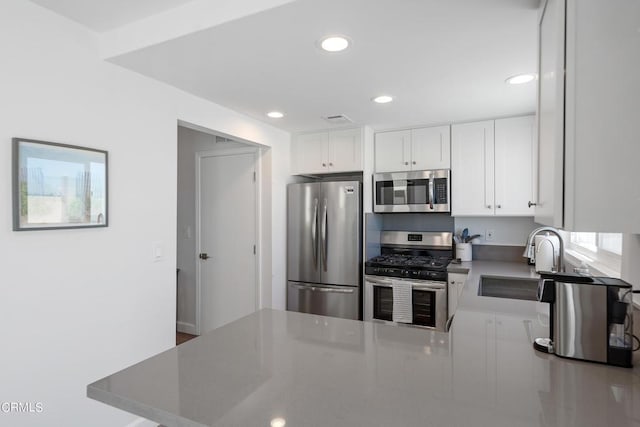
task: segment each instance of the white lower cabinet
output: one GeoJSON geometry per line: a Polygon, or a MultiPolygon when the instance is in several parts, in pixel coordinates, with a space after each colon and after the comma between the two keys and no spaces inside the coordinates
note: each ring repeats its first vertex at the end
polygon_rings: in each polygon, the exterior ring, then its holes
{"type": "Polygon", "coordinates": [[[463,289],[468,276],[468,274],[456,273],[448,273],[448,287],[447,291],[448,299],[448,317],[450,318],[454,315],[457,308],[458,303],[458,299],[463,289]]]}
{"type": "Polygon", "coordinates": [[[453,125],[451,146],[452,216],[534,216],[532,203],[534,193],[535,171],[534,116],[511,118],[453,125]]]}

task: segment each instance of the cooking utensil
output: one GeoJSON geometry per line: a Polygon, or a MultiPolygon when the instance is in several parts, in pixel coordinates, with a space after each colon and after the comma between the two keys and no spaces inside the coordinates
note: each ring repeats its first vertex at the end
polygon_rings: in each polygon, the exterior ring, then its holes
{"type": "Polygon", "coordinates": [[[465,240],[465,243],[468,243],[477,238],[481,237],[481,235],[480,234],[476,234],[472,236],[467,236],[465,240]]]}

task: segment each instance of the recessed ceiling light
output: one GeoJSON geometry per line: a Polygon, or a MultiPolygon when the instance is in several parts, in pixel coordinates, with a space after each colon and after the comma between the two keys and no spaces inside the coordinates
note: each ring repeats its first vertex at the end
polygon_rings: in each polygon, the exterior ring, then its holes
{"type": "Polygon", "coordinates": [[[271,427],[284,427],[286,424],[286,420],[283,418],[277,417],[279,418],[276,418],[272,419],[270,423],[271,427]]]}
{"type": "Polygon", "coordinates": [[[386,95],[382,95],[371,99],[373,100],[371,101],[382,104],[388,103],[393,101],[393,97],[386,95]]]}
{"type": "Polygon", "coordinates": [[[518,74],[520,75],[515,75],[510,77],[505,80],[506,83],[514,85],[527,83],[532,81],[536,78],[535,74],[518,74]]]}
{"type": "Polygon", "coordinates": [[[322,49],[328,52],[339,52],[345,50],[349,46],[350,42],[348,39],[342,36],[329,36],[321,40],[319,44],[322,49]]]}
{"type": "Polygon", "coordinates": [[[276,118],[276,119],[285,117],[283,116],[285,115],[281,112],[277,111],[272,111],[267,113],[267,116],[271,118],[276,118]]]}

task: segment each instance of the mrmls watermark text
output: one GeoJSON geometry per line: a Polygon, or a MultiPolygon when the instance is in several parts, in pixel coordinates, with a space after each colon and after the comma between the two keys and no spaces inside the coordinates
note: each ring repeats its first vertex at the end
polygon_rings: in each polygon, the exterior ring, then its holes
{"type": "Polygon", "coordinates": [[[44,410],[44,406],[42,402],[19,402],[0,402],[0,413],[42,413],[44,410]]]}

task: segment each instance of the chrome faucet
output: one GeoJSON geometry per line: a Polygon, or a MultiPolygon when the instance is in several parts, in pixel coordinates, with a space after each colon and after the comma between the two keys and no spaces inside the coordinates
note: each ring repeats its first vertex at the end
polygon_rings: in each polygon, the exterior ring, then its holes
{"type": "Polygon", "coordinates": [[[535,236],[543,232],[549,232],[554,234],[558,237],[559,241],[559,250],[557,270],[559,272],[564,272],[564,243],[562,237],[556,228],[552,227],[544,226],[536,229],[531,232],[528,238],[523,256],[530,259],[534,256],[534,240],[535,236]]]}

